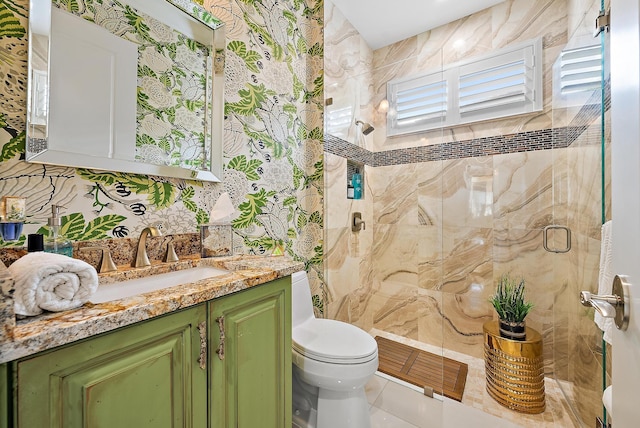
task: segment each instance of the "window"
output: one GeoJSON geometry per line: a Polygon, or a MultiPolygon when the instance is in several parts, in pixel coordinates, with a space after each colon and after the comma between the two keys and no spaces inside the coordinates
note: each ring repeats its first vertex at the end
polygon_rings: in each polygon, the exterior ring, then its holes
{"type": "Polygon", "coordinates": [[[444,80],[439,72],[429,75],[419,77],[394,84],[394,90],[389,100],[391,106],[388,116],[388,120],[392,121],[392,128],[403,131],[397,133],[405,133],[438,127],[447,118],[447,108],[448,82],[444,80]]]}
{"type": "Polygon", "coordinates": [[[337,106],[330,106],[326,108],[326,132],[331,135],[342,138],[346,138],[349,128],[354,123],[353,114],[353,107],[349,105],[341,107],[337,106]]]}
{"type": "Polygon", "coordinates": [[[591,46],[566,50],[561,53],[560,58],[560,90],[563,95],[579,92],[592,91],[601,87],[602,73],[602,54],[600,45],[595,45],[591,46]]]}
{"type": "Polygon", "coordinates": [[[541,58],[542,46],[541,39],[536,40],[509,47],[485,56],[452,64],[440,71],[391,81],[387,85],[387,94],[390,105],[388,116],[387,135],[391,136],[468,123],[483,120],[487,120],[542,110],[542,71],[541,58]]]}

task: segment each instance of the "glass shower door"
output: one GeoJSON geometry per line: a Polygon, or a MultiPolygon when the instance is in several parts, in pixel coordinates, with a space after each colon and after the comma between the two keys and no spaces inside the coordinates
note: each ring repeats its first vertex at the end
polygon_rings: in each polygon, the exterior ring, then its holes
{"type": "MultiPolygon", "coordinates": [[[[606,57],[608,34],[605,30],[594,37],[593,22],[605,5],[595,1],[590,11],[579,10],[572,16],[584,16],[584,20],[576,23],[569,22],[569,41],[559,55],[554,66],[552,111],[554,135],[553,171],[554,197],[553,222],[567,226],[571,232],[571,251],[554,259],[554,280],[556,287],[553,310],[553,374],[580,426],[593,427],[597,418],[605,419],[601,398],[604,385],[610,382],[610,373],[607,369],[607,344],[602,339],[602,332],[594,322],[593,310],[580,306],[578,295],[582,289],[598,293],[599,264],[601,247],[601,226],[610,216],[610,201],[607,190],[609,186],[607,169],[609,142],[607,127],[609,116],[608,99],[609,83],[606,57]]],[[[559,241],[564,236],[554,236],[559,241]]]]}

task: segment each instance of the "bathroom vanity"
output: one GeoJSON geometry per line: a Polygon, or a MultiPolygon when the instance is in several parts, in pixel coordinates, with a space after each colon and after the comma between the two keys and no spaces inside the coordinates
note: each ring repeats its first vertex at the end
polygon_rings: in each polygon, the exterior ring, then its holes
{"type": "MultiPolygon", "coordinates": [[[[76,310],[47,315],[17,322],[12,339],[0,344],[0,427],[86,427],[119,426],[154,427],[268,427],[279,428],[291,425],[291,273],[303,268],[301,264],[279,257],[232,256],[219,258],[185,261],[190,266],[208,264],[228,270],[228,274],[99,304],[88,303],[76,310]]],[[[136,270],[101,276],[105,282],[114,282],[114,276],[130,277],[136,270]]]]}

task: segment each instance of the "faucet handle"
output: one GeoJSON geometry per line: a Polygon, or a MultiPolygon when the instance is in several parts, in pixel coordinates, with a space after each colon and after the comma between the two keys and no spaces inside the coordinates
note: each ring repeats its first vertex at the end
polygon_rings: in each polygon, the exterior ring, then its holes
{"type": "Polygon", "coordinates": [[[163,262],[175,262],[179,261],[179,257],[177,256],[173,242],[173,238],[170,238],[172,239],[168,242],[166,252],[163,259],[163,262]]]}
{"type": "Polygon", "coordinates": [[[366,226],[365,222],[362,218],[362,214],[359,212],[354,212],[352,215],[352,221],[351,228],[352,232],[357,232],[361,230],[365,230],[366,226]]]}
{"type": "Polygon", "coordinates": [[[111,255],[109,248],[105,247],[97,246],[88,246],[78,249],[81,251],[86,251],[97,250],[101,251],[101,256],[98,269],[98,273],[103,273],[108,272],[117,271],[117,267],[114,262],[111,255]]]}

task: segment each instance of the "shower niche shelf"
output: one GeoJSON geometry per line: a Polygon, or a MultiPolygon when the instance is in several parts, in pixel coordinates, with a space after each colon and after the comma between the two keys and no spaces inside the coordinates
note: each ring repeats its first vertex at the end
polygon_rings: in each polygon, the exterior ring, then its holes
{"type": "Polygon", "coordinates": [[[364,199],[364,185],[365,181],[364,174],[364,163],[358,162],[353,160],[347,159],[347,199],[364,199]],[[358,174],[360,179],[360,191],[358,194],[356,182],[354,180],[355,177],[357,182],[358,174]]]}

